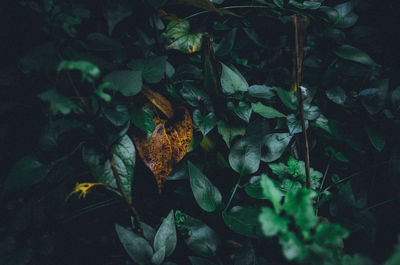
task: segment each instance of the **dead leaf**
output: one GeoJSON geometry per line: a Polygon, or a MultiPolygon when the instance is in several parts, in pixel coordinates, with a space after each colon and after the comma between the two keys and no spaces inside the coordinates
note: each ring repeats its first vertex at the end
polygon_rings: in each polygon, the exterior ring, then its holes
{"type": "Polygon", "coordinates": [[[151,102],[161,111],[169,118],[171,118],[174,114],[174,110],[171,104],[165,97],[149,88],[148,86],[144,85],[143,88],[142,92],[149,100],[151,102]]]}
{"type": "Polygon", "coordinates": [[[138,151],[139,155],[146,165],[152,172],[156,178],[159,193],[161,193],[162,188],[165,181],[167,177],[172,170],[173,162],[171,158],[172,156],[172,149],[171,142],[167,134],[163,123],[156,126],[156,127],[149,140],[146,139],[146,137],[133,137],[134,142],[138,151]]]}

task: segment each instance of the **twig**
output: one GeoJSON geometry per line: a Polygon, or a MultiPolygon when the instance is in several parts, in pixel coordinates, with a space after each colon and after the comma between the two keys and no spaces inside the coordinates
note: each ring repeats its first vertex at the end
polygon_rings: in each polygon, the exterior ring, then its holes
{"type": "Polygon", "coordinates": [[[295,68],[296,72],[294,85],[297,90],[297,95],[299,104],[299,108],[301,117],[301,122],[304,141],[305,149],[305,155],[306,177],[306,188],[311,189],[310,169],[309,148],[308,138],[306,128],[306,123],[305,119],[303,98],[302,91],[300,87],[301,80],[302,76],[303,50],[304,46],[305,30],[307,26],[307,22],[308,22],[306,18],[301,18],[297,15],[293,15],[293,20],[295,31],[295,55],[296,59],[295,68]]]}
{"type": "Polygon", "coordinates": [[[117,169],[116,169],[114,161],[111,159],[110,161],[111,167],[113,174],[114,178],[115,178],[118,190],[121,194],[127,204],[130,208],[135,218],[136,227],[138,228],[138,231],[141,236],[144,237],[143,230],[140,223],[140,217],[138,213],[133,205],[131,200],[123,193],[121,182],[117,169]]]}
{"type": "Polygon", "coordinates": [[[226,206],[224,209],[225,213],[226,212],[230,205],[236,193],[237,189],[240,185],[241,179],[242,179],[242,175],[241,174],[233,190],[226,206]]]}

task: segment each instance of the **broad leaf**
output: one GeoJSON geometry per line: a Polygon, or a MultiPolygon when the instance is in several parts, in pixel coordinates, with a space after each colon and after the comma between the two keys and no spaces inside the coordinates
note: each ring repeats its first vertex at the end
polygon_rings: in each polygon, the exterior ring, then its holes
{"type": "Polygon", "coordinates": [[[115,229],[122,244],[125,250],[133,261],[140,265],[144,265],[149,264],[152,258],[153,254],[153,250],[147,241],[143,238],[137,235],[133,232],[117,224],[116,223],[115,229]]]}
{"type": "Polygon", "coordinates": [[[269,106],[267,106],[259,102],[255,103],[252,103],[252,108],[254,112],[259,114],[265,118],[275,118],[286,117],[286,116],[275,109],[269,106]]]}
{"type": "Polygon", "coordinates": [[[153,132],[155,129],[155,124],[153,120],[153,115],[154,115],[153,111],[149,108],[139,108],[135,105],[132,104],[129,109],[129,115],[131,120],[133,124],[144,132],[146,133],[147,137],[150,137],[153,132]]]}
{"type": "Polygon", "coordinates": [[[292,232],[289,232],[284,234],[284,235],[280,237],[279,242],[282,246],[282,250],[283,254],[287,260],[291,261],[293,260],[301,262],[302,261],[308,256],[308,252],[306,248],[297,236],[292,232]]]}
{"type": "MultiPolygon", "coordinates": [[[[301,121],[296,119],[296,118],[295,114],[291,114],[287,116],[287,124],[289,131],[290,134],[293,135],[297,133],[301,133],[302,132],[302,128],[301,121]]],[[[308,120],[305,121],[306,126],[306,130],[308,127],[308,120]]]]}
{"type": "Polygon", "coordinates": [[[193,113],[193,120],[204,136],[209,132],[216,126],[217,122],[215,114],[212,112],[208,113],[206,116],[202,116],[200,110],[196,109],[193,113]]]}
{"type": "Polygon", "coordinates": [[[195,165],[188,161],[188,168],[190,180],[190,185],[194,196],[196,201],[203,210],[208,212],[212,212],[216,210],[221,206],[222,202],[222,196],[217,187],[214,186],[211,182],[195,165]]]}
{"type": "Polygon", "coordinates": [[[261,177],[259,176],[255,176],[250,179],[249,184],[248,183],[245,187],[245,190],[246,194],[253,198],[260,199],[267,199],[267,198],[263,192],[263,190],[261,186],[261,177]]]}
{"type": "Polygon", "coordinates": [[[218,56],[224,56],[230,53],[234,45],[237,29],[238,28],[234,28],[227,34],[226,34],[219,44],[215,45],[215,54],[218,56]]]}
{"type": "Polygon", "coordinates": [[[117,126],[121,126],[125,124],[129,119],[129,115],[128,108],[124,105],[117,105],[113,107],[103,107],[102,109],[105,116],[113,125],[117,126]]]}
{"type": "Polygon", "coordinates": [[[297,108],[297,98],[294,93],[291,92],[286,90],[279,87],[275,87],[275,89],[278,95],[282,102],[287,107],[292,110],[296,110],[297,108]]]}
{"type": "Polygon", "coordinates": [[[261,151],[261,160],[264,162],[271,162],[277,160],[283,154],[287,147],[292,137],[289,133],[273,133],[275,134],[270,134],[266,135],[263,139],[263,143],[261,151]]]}
{"type": "Polygon", "coordinates": [[[299,190],[293,191],[289,191],[286,196],[283,208],[289,215],[293,216],[297,225],[304,231],[306,231],[312,228],[317,224],[318,218],[315,214],[314,211],[312,199],[317,195],[314,191],[304,188],[299,190]]]}
{"type": "Polygon", "coordinates": [[[165,258],[166,252],[165,254],[166,249],[164,245],[163,247],[159,249],[159,250],[155,252],[151,260],[151,263],[154,265],[161,265],[165,258]]]}
{"type": "Polygon", "coordinates": [[[228,102],[227,105],[228,109],[232,111],[240,118],[246,122],[249,123],[252,111],[252,108],[244,102],[243,103],[242,101],[238,103],[238,106],[235,106],[232,102],[228,102]]]}
{"type": "Polygon", "coordinates": [[[228,148],[230,148],[232,140],[237,136],[244,136],[246,131],[246,128],[242,126],[230,125],[222,121],[218,121],[217,123],[218,129],[218,133],[221,134],[222,137],[226,144],[227,144],[228,148]]]}
{"type": "Polygon", "coordinates": [[[14,192],[22,188],[30,186],[38,183],[44,179],[49,171],[50,167],[41,163],[31,156],[25,156],[16,162],[9,173],[3,185],[2,191],[3,195],[5,193],[14,192]]]}
{"type": "Polygon", "coordinates": [[[261,182],[260,182],[264,196],[273,204],[276,213],[279,214],[279,213],[281,209],[281,202],[283,194],[280,190],[274,183],[267,175],[263,174],[262,176],[261,174],[261,182]]]}
{"type": "Polygon", "coordinates": [[[377,129],[367,125],[366,124],[365,129],[367,134],[372,144],[378,152],[381,152],[383,149],[385,145],[386,141],[385,136],[379,131],[377,129]]]}
{"type": "Polygon", "coordinates": [[[92,82],[99,77],[101,72],[98,66],[88,61],[84,61],[82,60],[80,61],[64,61],[60,62],[59,67],[58,65],[57,71],[66,70],[79,70],[81,73],[83,81],[84,80],[88,80],[86,81],[92,82]]]}
{"type": "Polygon", "coordinates": [[[227,66],[225,64],[221,63],[222,67],[221,82],[222,89],[224,93],[229,94],[233,94],[237,92],[243,92],[248,90],[248,85],[241,75],[238,74],[233,70],[227,66]]]}
{"type": "Polygon", "coordinates": [[[251,96],[258,98],[270,99],[275,96],[274,90],[276,90],[272,87],[271,87],[263,85],[253,85],[248,88],[249,94],[251,96]]]}
{"type": "Polygon", "coordinates": [[[144,59],[134,59],[127,64],[128,67],[135,71],[141,71],[143,79],[149,83],[156,83],[160,82],[163,77],[166,70],[166,64],[167,56],[161,56],[157,57],[151,57],[144,59]]]}
{"type": "Polygon", "coordinates": [[[202,105],[202,104],[207,105],[209,105],[211,101],[207,93],[203,90],[201,90],[188,83],[184,83],[182,88],[179,92],[183,98],[184,98],[187,103],[194,107],[198,107],[202,105]]]}
{"type": "Polygon", "coordinates": [[[261,139],[254,139],[246,136],[236,140],[234,144],[230,150],[229,157],[229,163],[232,168],[233,169],[242,176],[248,174],[255,173],[258,169],[260,164],[261,154],[261,139]]]}
{"type": "Polygon", "coordinates": [[[189,31],[190,26],[188,20],[180,20],[178,21],[171,21],[167,26],[167,30],[166,35],[168,42],[167,49],[176,49],[181,51],[185,53],[192,53],[200,50],[201,44],[201,40],[203,33],[190,34],[189,31]]]}
{"type": "Polygon", "coordinates": [[[130,2],[126,0],[117,0],[119,1],[114,1],[106,2],[106,4],[104,7],[104,16],[107,21],[108,25],[108,34],[111,35],[116,25],[124,19],[130,16],[133,12],[131,5],[130,7],[130,2]]]}
{"type": "Polygon", "coordinates": [[[369,55],[355,47],[348,45],[343,45],[333,52],[340,57],[344,59],[352,61],[371,66],[377,66],[377,65],[372,59],[369,55]]]}
{"type": "Polygon", "coordinates": [[[340,87],[337,87],[333,88],[329,88],[329,89],[325,91],[327,97],[332,101],[337,104],[342,105],[344,104],[347,98],[346,92],[340,87]]]}
{"type": "Polygon", "coordinates": [[[171,210],[167,217],[164,219],[155,236],[154,241],[154,249],[156,252],[163,248],[165,248],[165,256],[167,257],[171,255],[175,249],[177,241],[177,236],[176,232],[174,214],[173,210],[171,210]]]}
{"type": "Polygon", "coordinates": [[[106,75],[103,79],[103,81],[108,82],[109,82],[115,86],[124,96],[133,96],[137,94],[141,91],[143,83],[142,82],[142,76],[141,78],[142,73],[140,71],[122,70],[116,70],[106,75]]]}
{"type": "Polygon", "coordinates": [[[223,211],[222,216],[225,223],[231,230],[239,234],[250,237],[256,238],[262,235],[261,229],[261,225],[258,219],[261,209],[256,207],[251,207],[234,206],[229,212],[223,211]]]}
{"type": "Polygon", "coordinates": [[[315,236],[316,239],[319,243],[328,247],[330,246],[339,247],[343,244],[343,239],[347,238],[349,235],[349,231],[344,228],[338,224],[328,223],[322,223],[317,226],[315,236]]]}
{"type": "Polygon", "coordinates": [[[78,109],[78,107],[72,100],[65,96],[59,93],[55,90],[48,90],[38,95],[38,97],[42,100],[50,103],[50,108],[53,115],[57,115],[59,113],[66,115],[78,109]]]}

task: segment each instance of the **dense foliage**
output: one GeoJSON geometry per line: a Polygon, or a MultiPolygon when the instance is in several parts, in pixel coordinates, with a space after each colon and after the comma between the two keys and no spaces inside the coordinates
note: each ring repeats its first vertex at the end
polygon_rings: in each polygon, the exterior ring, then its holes
{"type": "Polygon", "coordinates": [[[296,264],[392,265],[400,264],[399,204],[400,146],[398,134],[400,130],[400,43],[395,39],[398,13],[397,1],[271,0],[136,0],[79,1],[75,0],[20,0],[0,2],[2,25],[1,117],[4,122],[1,128],[2,171],[0,195],[0,264],[133,264],[178,265],[233,264],[237,265],[296,264]],[[307,127],[307,144],[302,128],[307,127]]]}

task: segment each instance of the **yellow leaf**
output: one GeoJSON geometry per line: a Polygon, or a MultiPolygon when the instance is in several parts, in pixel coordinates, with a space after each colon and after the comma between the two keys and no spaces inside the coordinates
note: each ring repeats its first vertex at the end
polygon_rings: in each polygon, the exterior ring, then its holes
{"type": "Polygon", "coordinates": [[[70,196],[74,194],[75,193],[80,193],[78,198],[85,198],[89,190],[94,186],[102,185],[103,186],[107,184],[101,183],[77,183],[73,191],[67,196],[66,200],[68,200],[70,196]]]}

